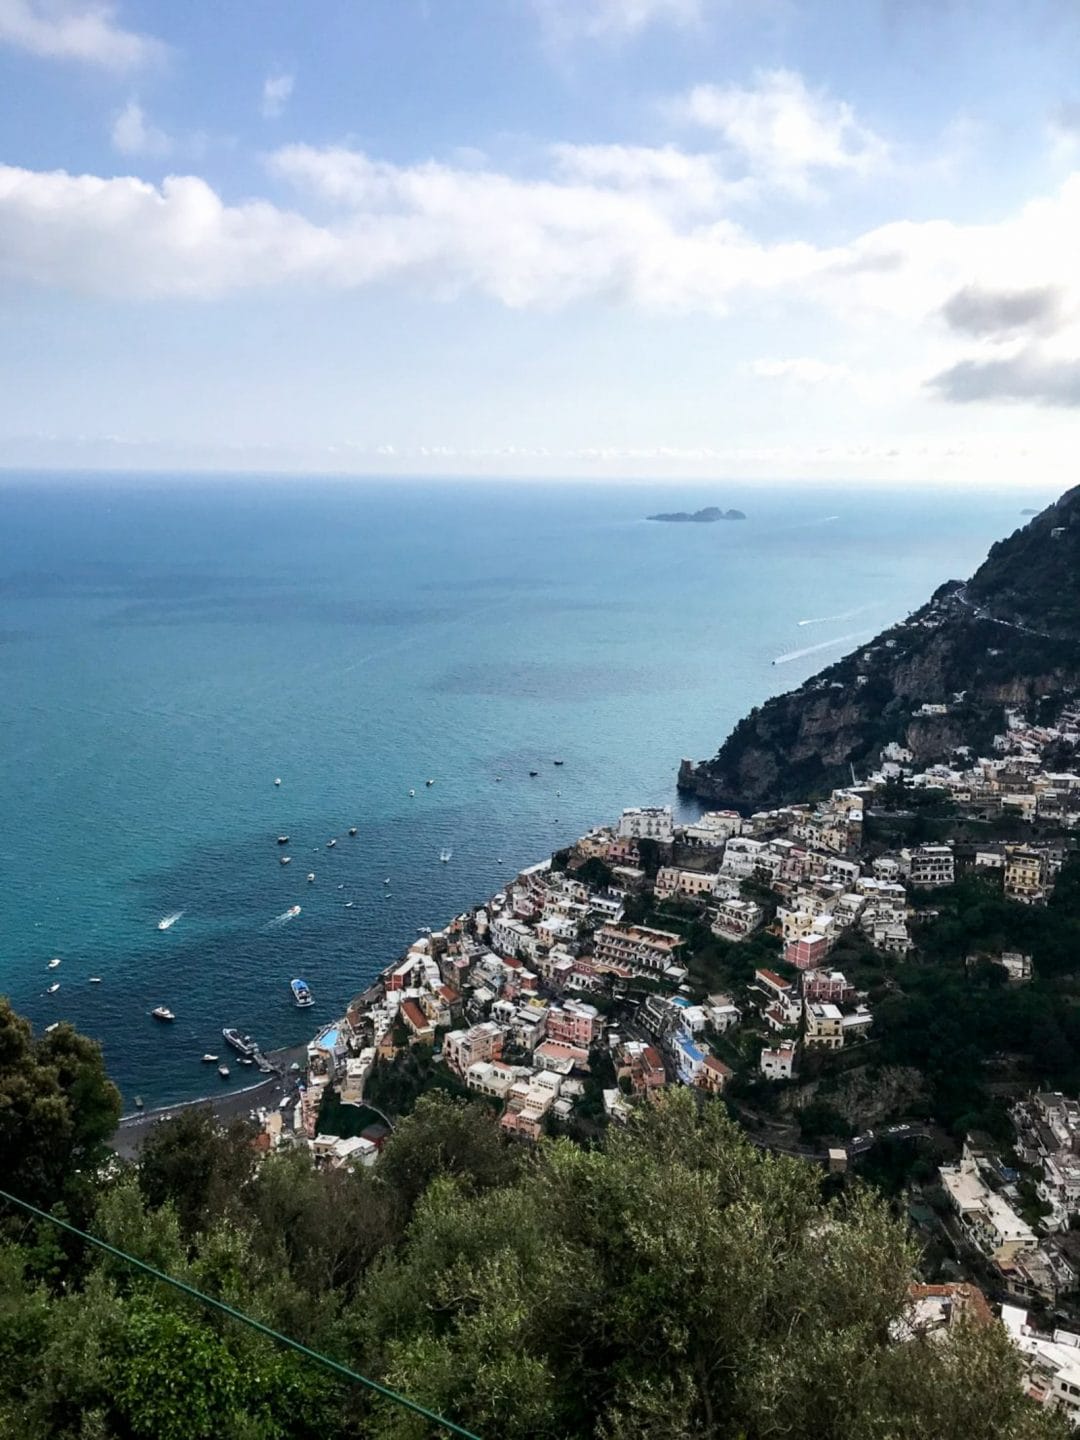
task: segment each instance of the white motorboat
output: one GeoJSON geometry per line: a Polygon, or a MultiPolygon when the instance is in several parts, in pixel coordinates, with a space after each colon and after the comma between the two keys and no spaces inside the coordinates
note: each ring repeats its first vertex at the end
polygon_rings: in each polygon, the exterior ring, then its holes
{"type": "Polygon", "coordinates": [[[47,993],[52,994],[59,990],[60,986],[59,982],[55,982],[47,988],[47,993]]]}
{"type": "Polygon", "coordinates": [[[93,984],[101,984],[102,982],[101,977],[89,977],[88,983],[93,984]]]}
{"type": "Polygon", "coordinates": [[[161,1022],[173,1022],[176,1018],[175,1014],[167,1006],[157,1006],[151,1013],[152,1017],[161,1022]]]}
{"type": "Polygon", "coordinates": [[[287,855],[282,855],[279,859],[279,863],[283,866],[287,865],[291,863],[291,857],[287,855]]]}
{"type": "Polygon", "coordinates": [[[228,1065],[223,1064],[218,1065],[218,1073],[221,1078],[225,1079],[229,1078],[230,1073],[228,1065]]]}
{"type": "Polygon", "coordinates": [[[316,876],[314,872],[309,872],[307,875],[307,883],[312,884],[315,882],[316,876]]]}
{"type": "Polygon", "coordinates": [[[182,917],[183,911],[177,911],[163,918],[156,924],[159,931],[167,931],[182,917]]]}
{"type": "Polygon", "coordinates": [[[216,1054],[204,1053],[202,1060],[203,1063],[217,1063],[219,1058],[216,1054]]]}
{"type": "Polygon", "coordinates": [[[274,780],[274,784],[276,787],[280,787],[282,783],[281,777],[276,777],[274,780]]]}
{"type": "Polygon", "coordinates": [[[61,963],[60,957],[54,957],[48,961],[47,967],[50,971],[58,968],[61,963]]]}

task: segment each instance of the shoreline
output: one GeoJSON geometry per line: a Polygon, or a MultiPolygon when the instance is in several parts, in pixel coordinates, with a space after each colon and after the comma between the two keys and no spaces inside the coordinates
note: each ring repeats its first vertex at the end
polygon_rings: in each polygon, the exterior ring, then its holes
{"type": "Polygon", "coordinates": [[[132,1159],[146,1135],[158,1122],[195,1107],[209,1106],[217,1119],[226,1121],[248,1115],[255,1107],[254,1098],[265,1095],[260,1104],[278,1106],[296,1084],[300,1076],[290,1071],[289,1066],[307,1054],[307,1044],[276,1049],[265,1057],[275,1070],[250,1085],[134,1112],[121,1116],[109,1143],[112,1149],[123,1158],[132,1159]]]}

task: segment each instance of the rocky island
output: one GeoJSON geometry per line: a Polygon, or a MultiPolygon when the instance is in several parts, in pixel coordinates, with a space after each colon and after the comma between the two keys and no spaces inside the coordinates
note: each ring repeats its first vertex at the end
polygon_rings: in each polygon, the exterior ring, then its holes
{"type": "Polygon", "coordinates": [[[684,511],[660,513],[646,517],[650,521],[677,523],[714,523],[720,521],[746,520],[746,514],[736,509],[721,510],[718,506],[708,506],[693,512],[684,511]]]}

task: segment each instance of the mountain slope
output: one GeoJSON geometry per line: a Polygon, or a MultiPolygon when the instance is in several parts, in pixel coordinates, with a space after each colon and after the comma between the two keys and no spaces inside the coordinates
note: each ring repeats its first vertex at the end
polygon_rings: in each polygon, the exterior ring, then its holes
{"type": "Polygon", "coordinates": [[[1076,487],[1007,539],[997,543],[969,582],[948,581],[920,610],[795,689],[767,701],[740,722],[712,760],[681,762],[678,788],[724,806],[755,809],[807,798],[849,780],[852,766],[861,774],[889,740],[908,746],[921,764],[947,758],[959,744],[984,750],[1003,725],[1002,707],[1055,696],[1080,686],[1080,487],[1076,487]],[[946,714],[918,714],[924,704],[949,706],[946,714]]]}

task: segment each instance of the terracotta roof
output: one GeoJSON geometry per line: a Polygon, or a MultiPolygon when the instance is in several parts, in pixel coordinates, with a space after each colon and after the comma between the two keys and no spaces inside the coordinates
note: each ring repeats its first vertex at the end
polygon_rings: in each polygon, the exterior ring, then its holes
{"type": "Polygon", "coordinates": [[[704,1063],[706,1068],[710,1069],[722,1075],[727,1078],[731,1077],[734,1072],[726,1065],[711,1054],[706,1056],[704,1063]]]}
{"type": "Polygon", "coordinates": [[[417,1003],[411,999],[406,999],[401,1006],[401,1011],[408,1024],[415,1030],[430,1029],[430,1023],[417,1003]]]}

